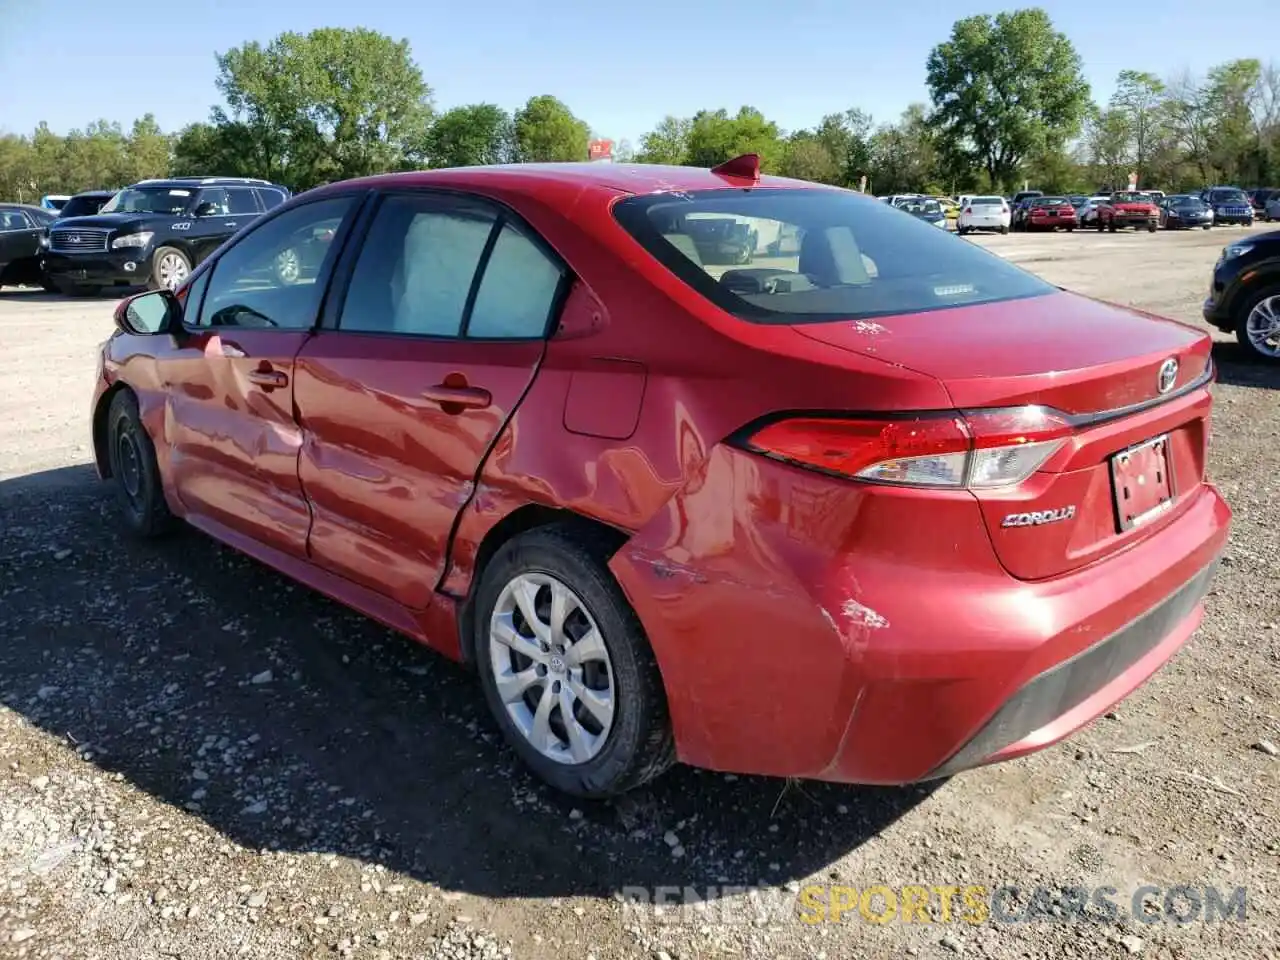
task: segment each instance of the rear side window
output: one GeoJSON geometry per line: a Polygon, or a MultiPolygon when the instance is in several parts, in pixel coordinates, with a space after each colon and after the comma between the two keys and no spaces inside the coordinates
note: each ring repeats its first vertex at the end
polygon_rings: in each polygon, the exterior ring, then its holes
{"type": "Polygon", "coordinates": [[[728,313],[752,322],[789,324],[903,314],[1044,295],[1057,289],[982,248],[946,233],[927,222],[850,191],[823,189],[763,189],[744,191],[728,189],[628,197],[613,208],[618,222],[645,248],[689,286],[728,313]]]}
{"type": "Polygon", "coordinates": [[[257,188],[257,192],[262,203],[264,210],[270,210],[284,202],[286,198],[284,192],[275,188],[257,188]]]}
{"type": "Polygon", "coordinates": [[[255,214],[259,211],[251,188],[239,188],[233,187],[226,190],[227,196],[228,211],[230,215],[238,215],[255,214]]]}
{"type": "Polygon", "coordinates": [[[490,253],[466,329],[467,336],[477,338],[512,339],[540,338],[545,336],[564,273],[563,269],[540,247],[509,223],[504,223],[490,253]]]}

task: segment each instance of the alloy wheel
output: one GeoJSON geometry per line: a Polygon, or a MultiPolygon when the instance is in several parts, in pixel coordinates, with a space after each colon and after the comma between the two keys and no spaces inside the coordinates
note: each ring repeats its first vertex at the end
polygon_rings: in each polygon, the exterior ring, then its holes
{"type": "Polygon", "coordinates": [[[497,692],[515,729],[544,757],[562,764],[582,764],[596,758],[607,742],[617,708],[613,666],[597,624],[581,598],[562,581],[546,573],[522,573],[508,582],[497,599],[489,625],[489,658],[497,692]]]}
{"type": "Polygon", "coordinates": [[[1280,358],[1280,293],[1262,299],[1254,305],[1246,320],[1245,331],[1250,343],[1258,353],[1271,358],[1280,358]]]}
{"type": "Polygon", "coordinates": [[[158,267],[158,274],[161,285],[170,290],[177,290],[187,278],[190,271],[186,262],[182,256],[176,253],[170,252],[165,254],[161,257],[158,267]]]}

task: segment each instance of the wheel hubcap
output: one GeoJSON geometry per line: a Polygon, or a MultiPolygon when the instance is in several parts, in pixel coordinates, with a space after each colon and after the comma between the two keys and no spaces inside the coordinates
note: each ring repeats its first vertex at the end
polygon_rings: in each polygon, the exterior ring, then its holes
{"type": "Polygon", "coordinates": [[[1246,334],[1252,346],[1260,353],[1270,357],[1280,357],[1280,293],[1263,299],[1253,307],[1246,321],[1246,334]]]}
{"type": "Polygon", "coordinates": [[[299,258],[296,252],[291,249],[282,252],[277,259],[277,271],[281,280],[286,283],[297,283],[301,270],[299,258]]]}
{"type": "Polygon", "coordinates": [[[612,665],[600,631],[583,601],[565,584],[549,574],[527,573],[513,578],[501,592],[490,621],[489,640],[490,663],[499,696],[515,728],[544,757],[563,764],[582,764],[594,758],[604,748],[615,716],[616,700],[612,665]]]}
{"type": "Polygon", "coordinates": [[[124,429],[118,434],[116,446],[119,481],[129,500],[136,504],[140,498],[142,483],[141,454],[135,439],[130,431],[124,429]]]}
{"type": "Polygon", "coordinates": [[[185,280],[189,272],[187,265],[179,255],[170,253],[163,256],[160,261],[159,268],[159,276],[161,285],[171,290],[176,290],[185,280]]]}

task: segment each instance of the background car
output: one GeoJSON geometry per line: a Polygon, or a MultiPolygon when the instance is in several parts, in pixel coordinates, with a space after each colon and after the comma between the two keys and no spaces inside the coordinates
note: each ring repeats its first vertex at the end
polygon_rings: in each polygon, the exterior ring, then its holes
{"type": "Polygon", "coordinates": [[[968,197],[957,221],[957,231],[961,234],[979,230],[993,230],[1005,234],[1009,233],[1011,218],[1011,211],[1008,203],[1003,197],[992,195],[968,197]]]}
{"type": "Polygon", "coordinates": [[[119,190],[92,190],[82,192],[70,197],[57,213],[57,220],[73,217],[95,215],[119,190]]]}
{"type": "Polygon", "coordinates": [[[459,168],[374,177],[313,189],[258,219],[207,259],[177,292],[162,288],[121,302],[95,374],[92,435],[98,469],[111,479],[124,529],[140,537],[162,534],[178,518],[473,668],[497,728],[536,776],[567,793],[598,798],[642,785],[674,762],[770,775],[890,784],[938,777],[1038,750],[1071,734],[1145,681],[1195,631],[1231,512],[1205,476],[1212,341],[1205,332],[1061,290],[1012,263],[857,193],[761,175],[755,155],[708,170],[599,164],[459,168]],[[719,217],[751,225],[765,241],[798,236],[794,252],[725,265],[702,262],[690,225],[719,217]],[[318,270],[307,282],[290,282],[275,269],[282,252],[331,229],[318,270]],[[903,717],[930,718],[903,736],[903,717]]]}
{"type": "Polygon", "coordinates": [[[1275,222],[1280,221],[1280,192],[1268,199],[1264,214],[1264,219],[1268,222],[1275,222]]]}
{"type": "Polygon", "coordinates": [[[1081,226],[1096,226],[1099,208],[1110,203],[1110,194],[1106,195],[1095,195],[1088,198],[1077,211],[1078,219],[1081,226]]]}
{"type": "Polygon", "coordinates": [[[43,266],[48,282],[70,296],[90,294],[105,286],[148,286],[175,289],[183,283],[193,268],[235,232],[253,221],[259,214],[280,204],[291,194],[285,187],[259,179],[232,177],[195,177],[142,181],[116,193],[95,215],[62,219],[51,227],[43,266]]]}
{"type": "Polygon", "coordinates": [[[1094,224],[1099,231],[1105,229],[1112,232],[1129,227],[1139,230],[1145,229],[1153,233],[1157,231],[1160,221],[1160,210],[1151,197],[1141,191],[1119,191],[1112,194],[1107,204],[1098,207],[1094,224]]]}
{"type": "Polygon", "coordinates": [[[1207,322],[1225,332],[1234,334],[1241,345],[1252,357],[1272,363],[1280,363],[1280,231],[1271,231],[1232,242],[1225,247],[1213,270],[1210,293],[1203,306],[1203,316],[1207,322]]]}
{"type": "Polygon", "coordinates": [[[1063,229],[1071,233],[1078,224],[1077,213],[1066,196],[1040,196],[1028,200],[1026,208],[1021,220],[1022,230],[1051,230],[1063,229]]]}
{"type": "Polygon", "coordinates": [[[52,210],[38,206],[15,204],[0,204],[0,286],[11,285],[43,285],[40,261],[42,242],[47,228],[56,215],[52,210]]]}
{"type": "Polygon", "coordinates": [[[1255,217],[1260,219],[1264,218],[1268,201],[1280,194],[1280,188],[1256,188],[1247,192],[1251,205],[1254,209],[1255,217]]]}
{"type": "Polygon", "coordinates": [[[903,201],[898,205],[900,209],[924,221],[945,229],[947,225],[945,214],[937,200],[927,197],[921,197],[903,201]]]}
{"type": "Polygon", "coordinates": [[[1165,198],[1160,204],[1160,225],[1167,229],[1185,229],[1197,227],[1207,230],[1213,226],[1214,217],[1212,209],[1198,197],[1190,195],[1175,195],[1165,198]]]}
{"type": "Polygon", "coordinates": [[[1206,189],[1200,193],[1200,198],[1213,209],[1215,225],[1234,224],[1244,226],[1252,226],[1254,218],[1254,211],[1248,196],[1239,187],[1219,186],[1206,189]]]}

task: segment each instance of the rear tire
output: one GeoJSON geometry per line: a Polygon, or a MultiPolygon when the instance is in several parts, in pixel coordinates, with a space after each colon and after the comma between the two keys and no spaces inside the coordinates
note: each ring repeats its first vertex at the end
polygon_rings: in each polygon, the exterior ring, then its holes
{"type": "Polygon", "coordinates": [[[108,412],[107,435],[109,464],[125,526],[131,535],[144,539],[154,538],[169,532],[175,524],[164,497],[163,487],[153,445],[140,418],[136,397],[127,389],[121,389],[113,398],[108,412]]]}
{"type": "Polygon", "coordinates": [[[578,797],[605,798],[636,788],[664,772],[676,759],[665,691],[655,657],[638,618],[602,560],[608,551],[590,534],[559,525],[532,530],[504,544],[486,566],[477,589],[474,622],[475,660],[486,700],[507,741],[537,776],[555,789],[578,797]],[[553,596],[562,612],[560,630],[552,623],[553,596]],[[586,645],[576,659],[574,652],[593,635],[599,639],[586,645]],[[531,624],[523,612],[530,608],[537,623],[531,624]],[[599,719],[607,704],[608,726],[599,719]]]}
{"type": "Polygon", "coordinates": [[[1000,234],[1004,235],[1009,233],[1009,227],[1005,226],[1000,227],[1000,234]]]}
{"type": "Polygon", "coordinates": [[[1204,224],[1206,225],[1202,225],[1202,229],[1205,230],[1210,230],[1212,226],[1211,224],[1204,224]]]}

